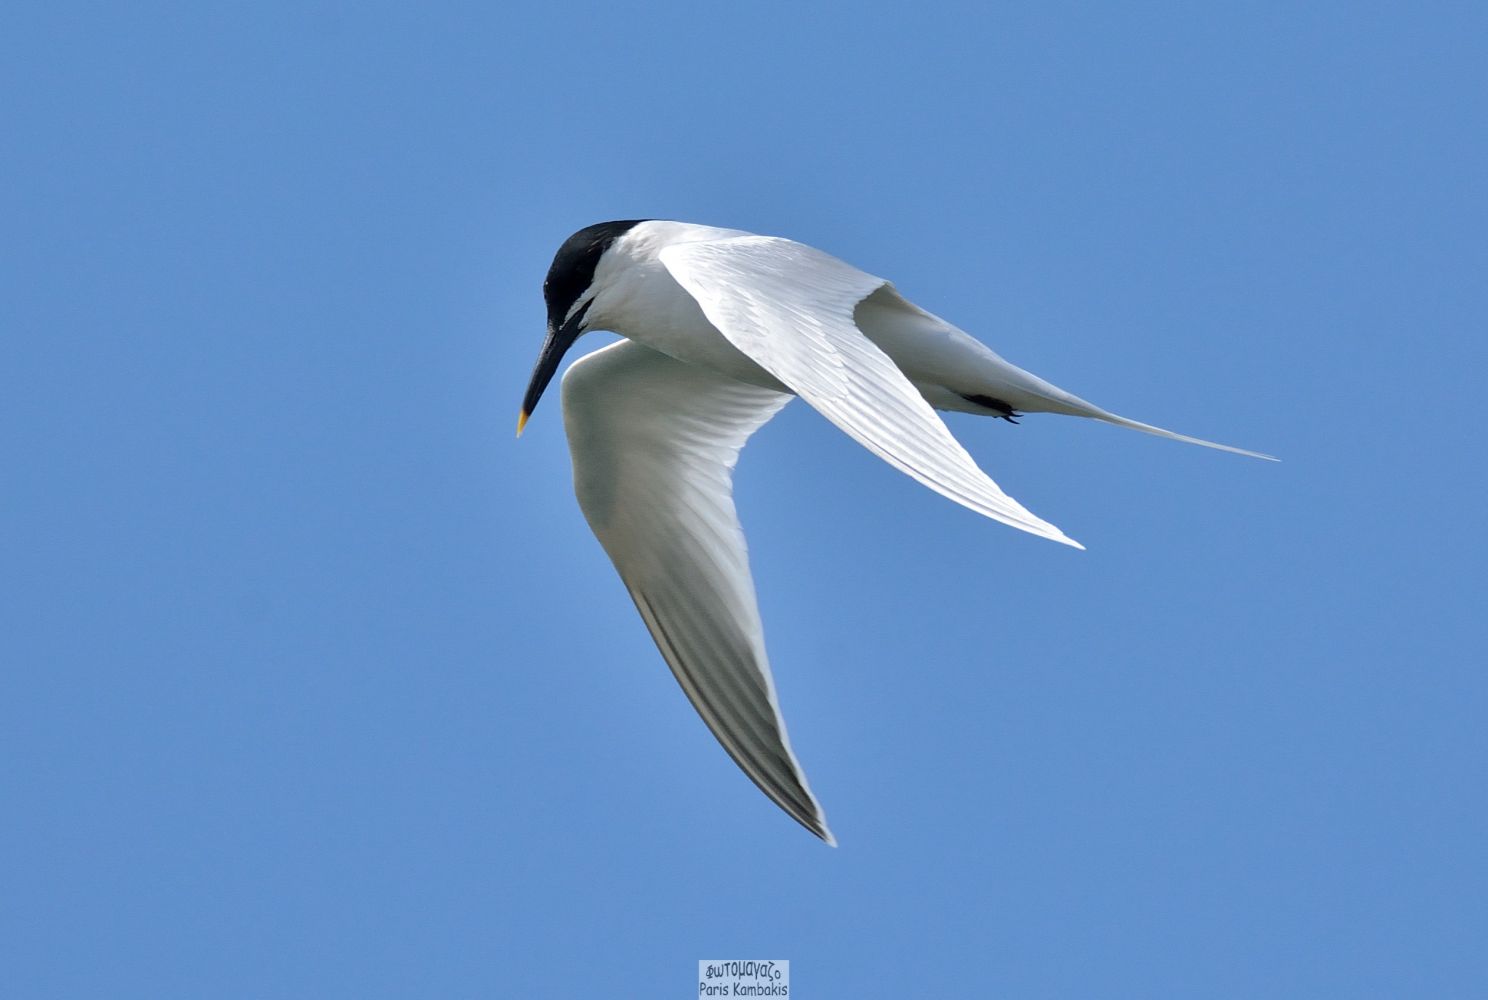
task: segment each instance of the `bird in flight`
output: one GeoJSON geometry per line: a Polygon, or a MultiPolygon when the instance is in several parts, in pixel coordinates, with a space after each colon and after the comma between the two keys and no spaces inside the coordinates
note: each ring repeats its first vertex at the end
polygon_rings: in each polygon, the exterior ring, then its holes
{"type": "Polygon", "coordinates": [[[965,332],[903,298],[891,284],[813,248],[787,239],[673,221],[631,220],[600,223],[577,231],[560,246],[543,285],[549,324],[519,415],[519,435],[570,346],[586,331],[607,330],[627,338],[582,357],[563,376],[561,396],[579,506],[618,571],[658,648],[698,713],[740,768],[783,810],[828,844],[836,843],[789,743],[769,667],[745,542],[732,497],[732,470],[746,440],[796,395],[884,461],[959,504],[1024,531],[1078,548],[1084,547],[1010,497],[977,466],[934,411],[951,410],[1015,420],[1026,413],[1049,412],[1086,417],[1190,443],[1260,458],[1271,457],[1190,437],[1115,415],[1014,366],[965,332]]]}

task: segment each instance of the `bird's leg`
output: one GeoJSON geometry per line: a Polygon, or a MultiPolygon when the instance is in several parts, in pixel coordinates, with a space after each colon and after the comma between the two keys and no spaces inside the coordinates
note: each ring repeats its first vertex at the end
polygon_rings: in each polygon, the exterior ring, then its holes
{"type": "Polygon", "coordinates": [[[993,411],[993,415],[1015,425],[1020,422],[1015,418],[1023,415],[1007,403],[999,399],[983,395],[972,395],[957,393],[965,400],[993,411]]]}

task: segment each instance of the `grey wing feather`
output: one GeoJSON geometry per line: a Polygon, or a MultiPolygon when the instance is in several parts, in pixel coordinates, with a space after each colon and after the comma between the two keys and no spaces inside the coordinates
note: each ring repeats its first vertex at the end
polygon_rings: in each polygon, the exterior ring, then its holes
{"type": "Polygon", "coordinates": [[[981,470],[897,365],[854,324],[854,307],[887,282],[806,245],[774,237],[748,236],[723,240],[676,244],[663,248],[659,257],[670,273],[697,302],[710,322],[734,345],[869,450],[928,487],[974,511],[1042,537],[1083,548],[1055,526],[1028,511],[981,470]]]}
{"type": "Polygon", "coordinates": [[[586,356],[570,368],[562,383],[564,419],[574,463],[575,491],[587,520],[612,560],[668,665],[701,717],[741,769],[779,806],[818,837],[835,844],[822,812],[790,747],[771,677],[745,542],[732,499],[732,470],[746,439],[791,399],[789,395],[741,383],[677,361],[633,342],[623,341],[586,356]]]}

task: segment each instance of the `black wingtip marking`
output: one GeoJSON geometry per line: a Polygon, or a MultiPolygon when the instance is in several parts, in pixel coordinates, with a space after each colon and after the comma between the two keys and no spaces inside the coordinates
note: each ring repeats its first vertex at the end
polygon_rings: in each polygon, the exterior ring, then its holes
{"type": "Polygon", "coordinates": [[[993,411],[997,417],[1013,424],[1017,424],[1020,422],[1015,418],[1023,416],[1009,404],[1002,400],[983,395],[957,393],[965,400],[993,411]]]}

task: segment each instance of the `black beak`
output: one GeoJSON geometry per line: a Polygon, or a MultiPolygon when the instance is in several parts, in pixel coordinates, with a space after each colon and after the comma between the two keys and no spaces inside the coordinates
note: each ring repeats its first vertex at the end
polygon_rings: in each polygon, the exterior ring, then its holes
{"type": "Polygon", "coordinates": [[[524,426],[556,371],[564,355],[583,331],[583,320],[588,308],[587,304],[556,329],[551,323],[532,374],[522,405],[516,435],[521,435],[524,426]]]}

